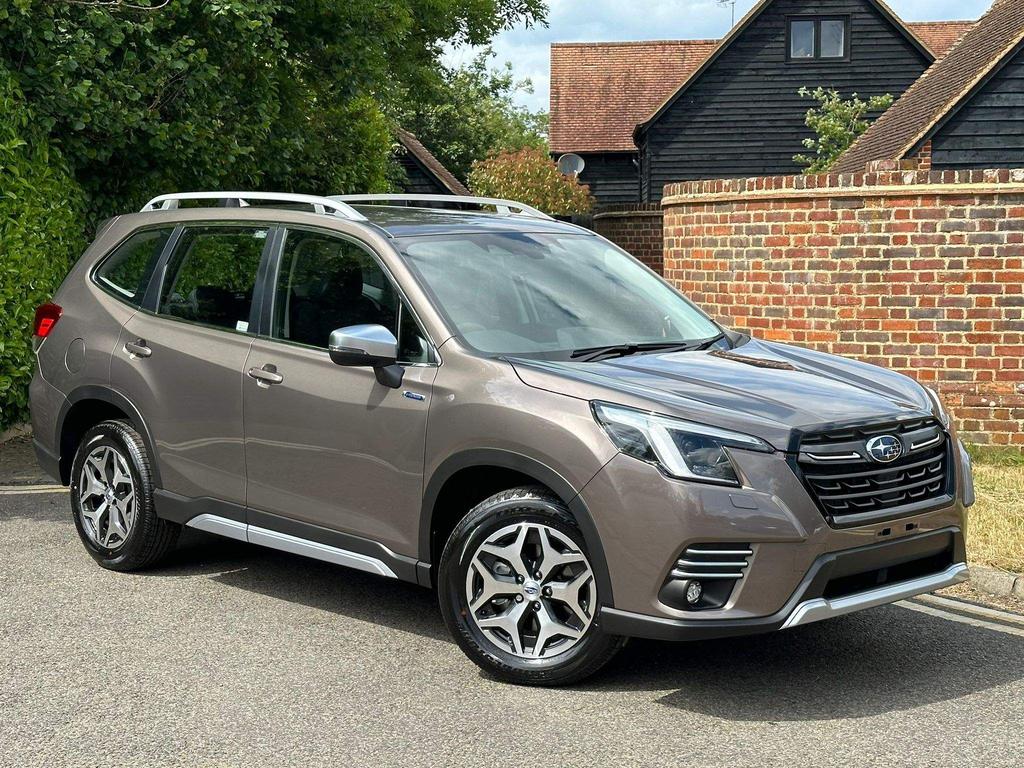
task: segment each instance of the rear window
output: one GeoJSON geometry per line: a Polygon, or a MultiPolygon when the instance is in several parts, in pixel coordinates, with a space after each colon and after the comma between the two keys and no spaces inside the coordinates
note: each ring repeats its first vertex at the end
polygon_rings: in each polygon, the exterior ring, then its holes
{"type": "Polygon", "coordinates": [[[194,323],[248,333],[257,273],[270,228],[258,226],[210,226],[186,227],[168,263],[168,269],[161,295],[158,312],[194,323]]]}
{"type": "Polygon", "coordinates": [[[141,304],[157,261],[174,228],[163,228],[143,231],[134,234],[111,253],[100,265],[94,274],[96,282],[111,293],[137,309],[141,304]]]}

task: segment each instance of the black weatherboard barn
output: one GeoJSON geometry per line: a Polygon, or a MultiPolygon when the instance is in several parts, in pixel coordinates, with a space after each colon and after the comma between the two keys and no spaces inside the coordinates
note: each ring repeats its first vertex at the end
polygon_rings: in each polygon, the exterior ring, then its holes
{"type": "Polygon", "coordinates": [[[606,43],[556,43],[551,48],[551,149],[554,156],[573,151],[588,163],[580,179],[589,185],[599,204],[660,200],[663,184],[694,179],[739,177],[800,172],[792,156],[804,151],[803,140],[813,135],[804,122],[812,102],[797,95],[800,88],[834,87],[847,97],[854,93],[864,97],[889,93],[898,98],[973,25],[969,22],[902,22],[881,0],[761,0],[723,40],[670,40],[606,43]]]}
{"type": "Polygon", "coordinates": [[[850,173],[862,172],[870,161],[918,161],[920,167],[935,170],[980,170],[1024,167],[1024,3],[1019,0],[998,0],[987,14],[889,110],[839,159],[837,170],[850,173]]]}
{"type": "Polygon", "coordinates": [[[640,152],[641,198],[645,201],[658,201],[665,184],[695,179],[787,174],[800,171],[792,157],[802,150],[802,140],[810,134],[804,122],[810,103],[797,94],[801,87],[830,87],[846,95],[903,94],[935,59],[932,53],[885,5],[875,0],[763,0],[737,25],[704,64],[653,115],[637,127],[634,136],[640,152]]]}

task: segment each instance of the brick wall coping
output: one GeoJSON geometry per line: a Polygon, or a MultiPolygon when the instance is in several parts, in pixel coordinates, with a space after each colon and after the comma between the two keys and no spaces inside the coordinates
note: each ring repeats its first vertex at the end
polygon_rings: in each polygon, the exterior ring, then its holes
{"type": "Polygon", "coordinates": [[[593,215],[593,219],[618,218],[649,217],[662,217],[664,214],[663,208],[659,207],[655,209],[614,210],[599,211],[593,215]]]}
{"type": "Polygon", "coordinates": [[[764,177],[694,181],[667,185],[662,202],[665,206],[699,203],[734,202],[749,200],[770,200],[867,197],[897,197],[996,194],[1024,194],[1024,169],[1001,169],[981,171],[890,171],[862,174],[830,174],[764,177]]]}

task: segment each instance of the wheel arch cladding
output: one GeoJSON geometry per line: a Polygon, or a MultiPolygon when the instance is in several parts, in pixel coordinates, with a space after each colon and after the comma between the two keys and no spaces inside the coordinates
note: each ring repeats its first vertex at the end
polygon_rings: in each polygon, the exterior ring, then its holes
{"type": "Polygon", "coordinates": [[[140,434],[150,458],[150,471],[155,488],[160,486],[160,474],[152,437],[140,412],[126,396],[108,387],[89,385],[74,389],[68,396],[62,407],[57,419],[55,442],[60,454],[60,480],[65,485],[69,484],[71,467],[77,443],[89,428],[108,419],[126,418],[140,434]]]}
{"type": "Polygon", "coordinates": [[[494,493],[521,485],[535,484],[545,486],[566,504],[583,536],[598,584],[600,605],[613,605],[612,586],[603,547],[591,513],[575,488],[558,472],[540,461],[524,455],[499,449],[471,449],[451,456],[436,469],[426,485],[420,518],[419,552],[425,578],[433,583],[433,573],[448,535],[439,541],[438,533],[449,533],[473,506],[494,493]],[[438,505],[451,495],[451,482],[488,475],[501,482],[482,483],[480,492],[490,491],[464,509],[456,509],[446,514],[438,505]]]}

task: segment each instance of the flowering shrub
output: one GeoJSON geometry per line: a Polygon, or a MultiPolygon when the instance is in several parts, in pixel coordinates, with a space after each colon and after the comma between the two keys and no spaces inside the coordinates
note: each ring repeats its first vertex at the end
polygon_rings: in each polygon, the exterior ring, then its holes
{"type": "Polygon", "coordinates": [[[527,148],[512,152],[502,152],[474,164],[468,178],[469,186],[475,195],[510,199],[530,205],[552,215],[568,215],[589,212],[594,204],[588,186],[580,184],[577,180],[561,173],[554,162],[543,149],[527,148]]]}

